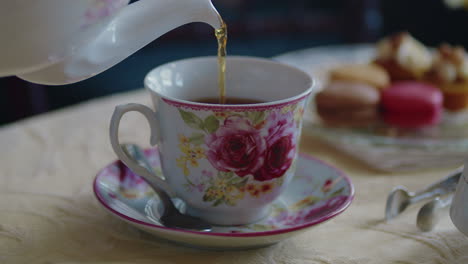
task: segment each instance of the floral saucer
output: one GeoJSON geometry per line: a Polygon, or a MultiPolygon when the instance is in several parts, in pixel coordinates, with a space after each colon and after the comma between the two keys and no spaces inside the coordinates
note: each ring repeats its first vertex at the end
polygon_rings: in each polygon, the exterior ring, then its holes
{"type": "MultiPolygon", "coordinates": [[[[114,162],[100,171],[94,180],[94,192],[99,202],[107,211],[134,226],[166,240],[190,246],[214,249],[239,249],[259,247],[273,244],[290,237],[327,220],[343,212],[350,204],[354,196],[354,188],[349,177],[339,170],[317,159],[301,153],[297,165],[296,174],[282,195],[271,205],[271,212],[267,218],[253,224],[238,226],[215,226],[211,232],[202,232],[164,227],[159,221],[159,214],[158,209],[159,199],[144,181],[138,176],[132,173],[124,164],[119,161],[114,162]]],[[[161,173],[157,149],[148,149],[144,152],[157,172],[161,173]]],[[[182,201],[175,200],[182,212],[184,210],[182,201]]]]}

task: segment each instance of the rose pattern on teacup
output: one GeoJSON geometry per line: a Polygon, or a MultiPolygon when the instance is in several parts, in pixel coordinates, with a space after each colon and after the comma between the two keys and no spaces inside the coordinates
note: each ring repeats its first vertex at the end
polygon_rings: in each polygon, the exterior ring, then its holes
{"type": "Polygon", "coordinates": [[[90,3],[88,8],[86,10],[84,16],[84,24],[81,26],[84,28],[93,24],[104,18],[109,16],[113,14],[121,8],[127,5],[128,0],[89,0],[90,3]]]}
{"type": "Polygon", "coordinates": [[[283,185],[283,176],[290,169],[294,167],[293,163],[297,150],[297,138],[300,133],[300,121],[304,112],[302,104],[298,102],[281,107],[265,110],[233,111],[215,111],[204,117],[200,116],[194,111],[178,109],[180,116],[186,125],[195,131],[182,133],[178,135],[180,155],[176,160],[177,167],[181,168],[186,180],[185,188],[191,192],[197,191],[203,193],[203,201],[212,203],[213,207],[222,204],[235,206],[237,201],[247,196],[258,198],[283,185]],[[192,173],[190,168],[197,168],[202,160],[207,160],[212,166],[214,170],[204,170],[200,173],[192,173]]]}

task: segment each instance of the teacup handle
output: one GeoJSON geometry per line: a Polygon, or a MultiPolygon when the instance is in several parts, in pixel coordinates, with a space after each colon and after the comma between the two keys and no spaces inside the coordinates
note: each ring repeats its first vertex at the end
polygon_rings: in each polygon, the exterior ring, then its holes
{"type": "Polygon", "coordinates": [[[110,140],[113,150],[121,161],[135,173],[151,180],[156,185],[165,191],[172,197],[174,193],[169,186],[166,181],[152,174],[144,167],[135,162],[132,158],[127,156],[126,152],[121,147],[118,136],[119,127],[121,119],[125,113],[133,111],[141,113],[147,120],[149,122],[151,135],[150,136],[150,142],[151,146],[156,145],[158,136],[157,133],[157,121],[155,113],[148,107],[140,104],[130,103],[116,106],[113,114],[111,120],[109,134],[110,132],[110,140]]]}

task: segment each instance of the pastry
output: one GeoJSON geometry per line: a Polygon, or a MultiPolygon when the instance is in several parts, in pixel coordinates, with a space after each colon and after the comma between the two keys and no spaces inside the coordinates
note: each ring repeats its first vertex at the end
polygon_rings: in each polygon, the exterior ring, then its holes
{"type": "Polygon", "coordinates": [[[374,62],[387,70],[392,81],[401,80],[414,80],[422,78],[425,73],[430,69],[432,61],[432,56],[429,50],[421,43],[412,37],[409,33],[403,32],[388,37],[380,41],[377,45],[377,55],[374,62]]]}
{"type": "Polygon", "coordinates": [[[445,44],[439,47],[435,56],[432,67],[426,75],[426,80],[427,80],[436,85],[442,90],[444,97],[444,107],[449,110],[456,111],[464,109],[468,107],[468,63],[465,51],[463,47],[455,47],[445,44]]]}
{"type": "Polygon", "coordinates": [[[430,84],[414,81],[401,81],[393,84],[383,91],[381,95],[382,118],[387,123],[391,125],[403,128],[416,128],[438,124],[440,122],[442,114],[442,105],[443,97],[441,91],[436,87],[430,84]]]}
{"type": "Polygon", "coordinates": [[[326,124],[337,126],[361,126],[374,123],[379,119],[378,106],[380,95],[378,90],[373,87],[366,84],[352,82],[334,81],[329,83],[327,87],[317,94],[315,98],[317,113],[326,124]]]}
{"type": "Polygon", "coordinates": [[[337,67],[331,70],[329,77],[331,81],[347,81],[351,82],[364,83],[377,88],[378,89],[382,89],[389,85],[390,79],[388,73],[384,69],[377,65],[367,64],[350,64],[337,67]]]}

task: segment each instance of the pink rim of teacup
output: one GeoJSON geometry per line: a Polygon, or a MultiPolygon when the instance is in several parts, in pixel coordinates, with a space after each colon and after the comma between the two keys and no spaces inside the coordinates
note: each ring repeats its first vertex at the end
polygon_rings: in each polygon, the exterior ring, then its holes
{"type": "Polygon", "coordinates": [[[258,232],[234,233],[228,233],[208,232],[196,231],[181,229],[171,228],[160,225],[153,224],[132,218],[119,212],[108,205],[102,195],[98,190],[97,184],[98,180],[104,169],[117,162],[116,160],[98,172],[93,183],[94,194],[98,200],[106,209],[127,221],[138,224],[158,229],[198,235],[209,236],[234,237],[248,237],[269,236],[292,232],[319,224],[324,222],[340,214],[349,207],[354,198],[355,192],[354,187],[348,175],[339,169],[321,160],[304,153],[300,153],[300,157],[310,160],[312,160],[330,168],[337,172],[347,183],[350,189],[350,193],[343,202],[340,207],[328,214],[307,223],[287,228],[280,228],[275,230],[258,232]]]}
{"type": "Polygon", "coordinates": [[[162,98],[162,100],[170,105],[177,107],[181,107],[190,109],[195,110],[206,110],[215,112],[228,111],[234,111],[232,112],[249,110],[252,111],[262,111],[270,109],[282,108],[282,107],[299,102],[307,97],[310,94],[308,93],[303,96],[292,101],[285,102],[281,102],[275,101],[267,103],[250,104],[234,105],[221,105],[211,104],[195,103],[188,101],[186,103],[165,98],[162,98]]]}
{"type": "MultiPolygon", "coordinates": [[[[154,70],[165,67],[170,64],[175,64],[179,62],[185,61],[188,59],[182,59],[159,66],[151,71],[145,78],[145,85],[146,89],[158,95],[164,102],[177,107],[179,106],[196,110],[205,110],[217,112],[222,111],[243,111],[247,110],[260,111],[271,109],[279,108],[287,105],[296,103],[304,99],[309,96],[316,86],[316,82],[314,78],[304,71],[296,67],[274,60],[255,57],[243,56],[230,56],[227,58],[236,59],[261,61],[267,63],[279,65],[282,67],[301,73],[307,80],[307,84],[304,85],[307,89],[296,95],[287,98],[276,100],[253,104],[244,104],[240,105],[230,104],[212,104],[197,102],[176,98],[162,94],[150,88],[150,85],[146,84],[146,79],[151,75],[154,70]]],[[[212,56],[204,56],[193,58],[191,59],[200,59],[217,58],[212,56]]]]}

